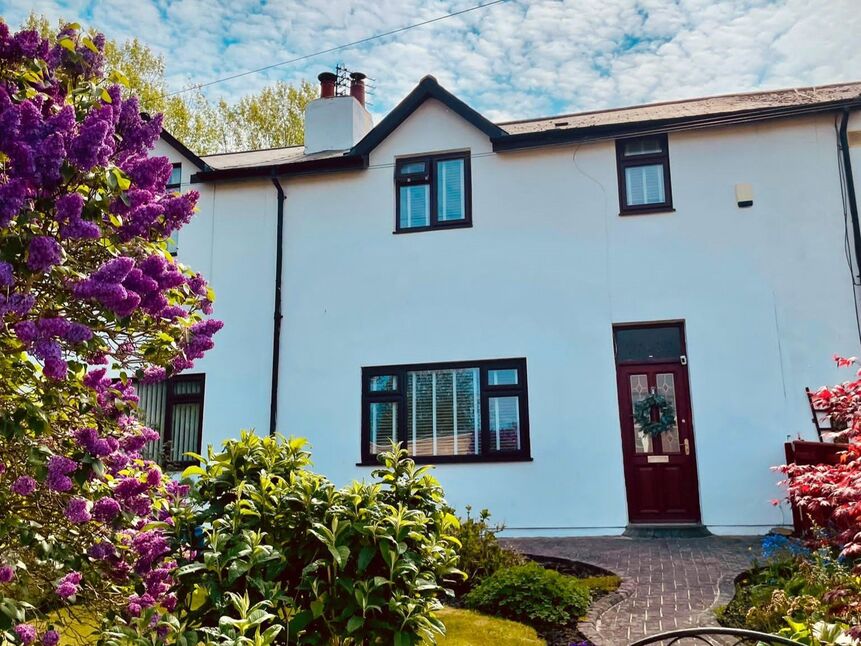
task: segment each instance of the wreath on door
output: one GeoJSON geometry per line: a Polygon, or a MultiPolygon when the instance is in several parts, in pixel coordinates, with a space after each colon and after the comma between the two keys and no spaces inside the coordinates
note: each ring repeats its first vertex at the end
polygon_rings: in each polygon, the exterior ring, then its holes
{"type": "Polygon", "coordinates": [[[645,434],[654,437],[674,428],[676,421],[675,411],[673,406],[663,395],[653,392],[634,404],[634,419],[635,425],[639,425],[640,431],[645,434]],[[653,409],[657,409],[657,420],[653,419],[652,413],[653,409]]]}

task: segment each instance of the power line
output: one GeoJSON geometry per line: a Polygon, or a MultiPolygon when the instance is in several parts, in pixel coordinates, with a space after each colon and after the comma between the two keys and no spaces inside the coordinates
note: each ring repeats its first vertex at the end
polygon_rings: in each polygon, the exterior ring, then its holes
{"type": "Polygon", "coordinates": [[[345,44],[333,47],[288,60],[254,69],[245,71],[207,82],[193,85],[188,87],[168,94],[168,96],[172,96],[253,74],[270,69],[309,59],[314,57],[344,49],[403,32],[412,29],[488,7],[506,2],[509,0],[493,0],[486,3],[477,5],[418,23],[371,36],[345,44]]]}

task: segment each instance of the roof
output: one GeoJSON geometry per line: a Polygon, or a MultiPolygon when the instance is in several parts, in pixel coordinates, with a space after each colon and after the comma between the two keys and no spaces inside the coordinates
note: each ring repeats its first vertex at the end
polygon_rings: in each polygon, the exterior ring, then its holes
{"type": "Polygon", "coordinates": [[[640,105],[607,110],[592,111],[532,119],[498,123],[509,135],[535,133],[550,130],[583,128],[648,122],[649,121],[724,114],[771,108],[819,105],[831,102],[861,97],[861,82],[814,87],[795,88],[761,92],[740,93],[640,105]]]}
{"type": "Polygon", "coordinates": [[[429,98],[436,99],[487,135],[498,152],[517,149],[640,134],[649,132],[699,128],[802,115],[835,110],[861,108],[861,82],[733,94],[656,103],[605,110],[584,112],[534,119],[493,123],[442,87],[433,76],[426,76],[387,116],[350,150],[328,151],[306,155],[302,146],[208,155],[201,158],[206,167],[192,177],[192,181],[210,181],[251,177],[292,175],[366,168],[368,154],[387,137],[429,98]]]}

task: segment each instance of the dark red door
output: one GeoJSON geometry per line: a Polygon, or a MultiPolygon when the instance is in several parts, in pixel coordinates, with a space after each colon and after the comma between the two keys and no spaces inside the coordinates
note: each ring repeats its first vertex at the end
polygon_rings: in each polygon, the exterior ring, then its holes
{"type": "Polygon", "coordinates": [[[666,325],[636,328],[636,343],[631,345],[621,328],[616,330],[618,388],[626,486],[630,523],[700,523],[699,497],[686,359],[684,352],[683,327],[679,324],[666,325]],[[674,407],[676,420],[673,428],[656,436],[643,435],[634,420],[634,404],[654,392],[664,396],[674,407]],[[678,335],[678,355],[675,343],[667,344],[667,337],[675,331],[678,335]],[[648,341],[651,335],[660,336],[653,342],[648,341]]]}

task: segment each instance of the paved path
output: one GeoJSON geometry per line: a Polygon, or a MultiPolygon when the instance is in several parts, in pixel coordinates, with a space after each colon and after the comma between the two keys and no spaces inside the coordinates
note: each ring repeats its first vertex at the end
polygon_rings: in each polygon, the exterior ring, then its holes
{"type": "Polygon", "coordinates": [[[506,543],[525,553],[560,557],[594,564],[618,574],[624,580],[618,593],[601,600],[591,610],[587,621],[580,624],[582,632],[598,646],[623,646],[641,637],[672,629],[703,625],[717,625],[712,612],[715,606],[726,603],[732,597],[734,577],[749,566],[751,559],[759,553],[759,537],[713,537],[706,538],[634,539],[619,537],[585,538],[539,538],[507,539],[506,543]]]}

